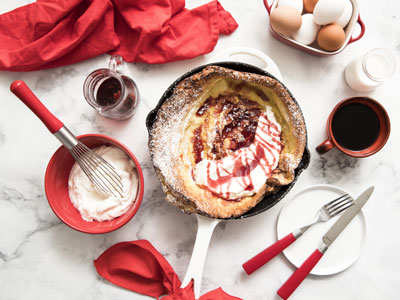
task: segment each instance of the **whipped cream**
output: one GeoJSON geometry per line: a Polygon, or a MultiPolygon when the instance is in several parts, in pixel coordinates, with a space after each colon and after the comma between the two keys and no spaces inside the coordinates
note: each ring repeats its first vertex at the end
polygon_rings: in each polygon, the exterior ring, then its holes
{"type": "Polygon", "coordinates": [[[247,196],[253,195],[259,191],[266,181],[271,175],[272,171],[277,167],[281,150],[281,126],[276,120],[273,111],[268,106],[266,112],[259,117],[257,127],[255,134],[254,142],[247,147],[239,149],[227,156],[219,160],[212,160],[204,159],[197,163],[194,169],[194,179],[197,185],[204,187],[213,193],[225,199],[236,199],[247,196]]]}
{"type": "Polygon", "coordinates": [[[94,221],[104,221],[113,219],[126,213],[133,203],[136,198],[138,187],[138,175],[134,164],[128,156],[120,149],[114,146],[101,146],[92,150],[112,165],[117,173],[121,176],[123,187],[123,196],[106,195],[97,189],[83,171],[79,165],[75,163],[70,173],[68,182],[69,196],[74,206],[80,213],[83,219],[89,222],[94,221]]]}

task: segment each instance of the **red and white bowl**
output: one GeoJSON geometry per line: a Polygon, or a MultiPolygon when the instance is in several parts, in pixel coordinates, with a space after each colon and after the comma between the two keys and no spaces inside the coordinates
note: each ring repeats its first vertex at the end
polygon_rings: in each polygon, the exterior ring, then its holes
{"type": "MultiPolygon", "coordinates": [[[[353,11],[352,15],[348,24],[344,29],[345,33],[345,41],[343,45],[338,50],[334,51],[327,51],[315,46],[311,45],[305,45],[296,41],[293,39],[285,36],[278,33],[270,26],[270,30],[273,37],[282,42],[288,45],[305,52],[313,55],[320,56],[328,56],[337,54],[344,50],[346,46],[362,38],[365,32],[365,25],[361,18],[359,14],[359,8],[358,4],[356,0],[350,0],[353,6],[353,11]],[[358,36],[353,37],[353,32],[357,23],[362,28],[358,36]]],[[[264,0],[264,4],[267,10],[269,15],[278,6],[279,0],[273,1],[271,5],[268,2],[268,0],[264,0]]]]}
{"type": "Polygon", "coordinates": [[[69,197],[68,184],[69,174],[75,162],[74,158],[66,148],[62,146],[56,151],[50,160],[47,167],[45,177],[45,190],[48,201],[52,209],[59,219],[72,228],[85,233],[97,234],[110,232],[119,228],[127,223],[136,213],[142,201],[144,189],[144,182],[142,170],[138,161],[131,151],[119,141],[107,136],[99,134],[88,134],[76,137],[83,143],[90,148],[95,148],[103,145],[114,146],[124,151],[133,162],[136,168],[138,177],[139,184],[136,198],[133,204],[126,213],[112,220],[100,222],[96,221],[90,222],[83,220],[79,212],[73,205],[69,197]]]}

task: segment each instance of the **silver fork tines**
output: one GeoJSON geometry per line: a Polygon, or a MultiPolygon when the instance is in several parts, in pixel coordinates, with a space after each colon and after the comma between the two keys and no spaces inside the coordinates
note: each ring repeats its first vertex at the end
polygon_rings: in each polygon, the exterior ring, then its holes
{"type": "Polygon", "coordinates": [[[352,197],[347,194],[344,195],[330,202],[325,206],[328,212],[332,217],[340,213],[346,209],[354,204],[354,199],[353,201],[352,197]]]}
{"type": "Polygon", "coordinates": [[[69,150],[84,172],[98,189],[102,192],[106,194],[111,194],[117,197],[117,194],[122,197],[123,195],[123,187],[121,178],[119,174],[115,170],[113,166],[101,157],[95,153],[89,148],[85,145],[79,142],[76,146],[69,150]]]}
{"type": "Polygon", "coordinates": [[[354,204],[354,200],[349,194],[345,194],[329,202],[321,207],[317,213],[313,221],[309,224],[298,229],[295,235],[299,236],[305,232],[308,228],[317,223],[326,221],[342,212],[354,204]]]}

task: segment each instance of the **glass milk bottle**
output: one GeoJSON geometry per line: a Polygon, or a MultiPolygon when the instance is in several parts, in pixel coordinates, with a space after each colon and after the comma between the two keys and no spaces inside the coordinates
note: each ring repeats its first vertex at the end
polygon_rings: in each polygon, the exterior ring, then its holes
{"type": "Polygon", "coordinates": [[[371,91],[380,85],[392,75],[395,69],[395,59],[391,52],[385,49],[378,48],[370,50],[361,56],[357,57],[348,64],[345,69],[345,78],[349,86],[353,89],[360,92],[366,92],[371,91]]]}

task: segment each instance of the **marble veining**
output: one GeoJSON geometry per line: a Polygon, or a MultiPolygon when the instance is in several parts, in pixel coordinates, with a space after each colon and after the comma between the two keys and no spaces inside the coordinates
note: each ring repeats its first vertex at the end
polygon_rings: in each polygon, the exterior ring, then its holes
{"type": "Polygon", "coordinates": [[[317,178],[323,178],[325,182],[331,184],[335,184],[344,178],[348,178],[352,176],[356,176],[359,165],[362,163],[359,159],[349,156],[336,149],[332,149],[332,150],[325,154],[320,156],[314,155],[311,163],[310,170],[313,176],[317,178]]]}
{"type": "Polygon", "coordinates": [[[6,137],[4,133],[0,132],[0,146],[4,146],[6,139],[6,137]]]}
{"type": "MultiPolygon", "coordinates": [[[[219,0],[226,10],[231,12],[240,26],[231,36],[221,36],[213,53],[189,60],[159,65],[129,63],[125,64],[125,73],[133,78],[138,85],[141,97],[140,104],[133,118],[120,122],[110,120],[98,115],[84,100],[82,86],[87,75],[95,69],[107,67],[109,56],[104,55],[70,66],[24,73],[0,72],[0,97],[3,105],[0,111],[0,300],[35,299],[63,300],[77,299],[98,300],[153,299],[116,286],[103,279],[96,272],[92,261],[116,242],[147,239],[164,255],[182,280],[185,274],[193,248],[197,226],[195,216],[185,214],[166,202],[148,153],[145,123],[146,116],[155,106],[166,89],[180,76],[192,68],[212,61],[215,54],[233,46],[253,47],[267,53],[281,70],[285,83],[299,102],[307,123],[309,148],[312,156],[310,165],[284,199],[267,211],[251,218],[221,222],[216,228],[211,241],[204,270],[202,288],[204,292],[221,286],[228,293],[246,300],[277,300],[276,291],[295,269],[282,254],[248,277],[241,268],[242,263],[276,240],[276,220],[283,205],[300,190],[314,184],[334,184],[356,195],[372,184],[377,188],[364,210],[368,231],[365,249],[356,263],[344,272],[331,276],[309,276],[290,299],[359,300],[398,300],[400,275],[400,239],[400,165],[398,150],[400,146],[400,103],[398,97],[398,83],[400,79],[400,2],[387,0],[375,2],[360,0],[361,14],[367,29],[365,36],[338,55],[324,58],[308,55],[278,42],[269,34],[267,13],[261,1],[237,1],[219,0]],[[24,79],[48,108],[76,135],[88,133],[103,133],[119,140],[132,150],[142,166],[145,180],[145,190],[142,203],[135,217],[123,227],[111,233],[100,235],[83,234],[68,227],[57,218],[48,204],[44,190],[44,176],[48,160],[60,145],[41,123],[9,90],[10,83],[17,79],[24,79]],[[368,158],[358,159],[347,156],[335,149],[320,157],[313,148],[326,139],[325,125],[328,115],[337,102],[348,97],[360,94],[351,90],[345,83],[343,71],[347,63],[358,54],[375,47],[387,47],[395,54],[398,64],[395,75],[381,87],[365,95],[379,100],[387,110],[391,118],[391,136],[386,146],[378,153],[368,158]]],[[[0,11],[3,12],[34,1],[28,0],[0,3],[0,11]]],[[[200,1],[188,0],[187,7],[196,7],[200,1]]]]}

